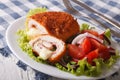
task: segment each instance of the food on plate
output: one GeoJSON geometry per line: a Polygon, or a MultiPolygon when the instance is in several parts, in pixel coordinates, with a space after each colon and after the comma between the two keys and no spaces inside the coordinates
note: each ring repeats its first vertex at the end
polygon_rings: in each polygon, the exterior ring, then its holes
{"type": "Polygon", "coordinates": [[[17,32],[20,37],[18,39],[19,45],[23,51],[24,51],[32,58],[38,62],[40,62],[48,64],[56,67],[60,69],[61,70],[72,73],[73,74],[78,76],[82,75],[91,76],[98,76],[104,71],[104,67],[106,70],[108,69],[115,63],[120,56],[119,53],[119,51],[113,47],[112,46],[112,41],[110,29],[108,29],[99,33],[95,27],[91,27],[91,26],[85,23],[78,25],[77,20],[76,20],[69,14],[65,12],[64,12],[46,11],[45,7],[42,11],[42,8],[37,8],[29,11],[25,24],[26,22],[26,28],[17,32]]]}
{"type": "Polygon", "coordinates": [[[69,14],[65,12],[58,12],[52,11],[50,12],[51,11],[47,12],[39,13],[33,15],[29,17],[28,16],[27,23],[28,27],[27,25],[29,31],[28,33],[31,38],[38,36],[41,34],[48,34],[56,37],[63,40],[64,41],[65,41],[70,37],[78,33],[79,33],[79,26],[76,20],[69,14]]]}
{"type": "Polygon", "coordinates": [[[79,26],[77,22],[70,14],[63,12],[52,12],[48,11],[50,12],[42,12],[41,14],[41,12],[28,16],[27,17],[26,21],[27,35],[29,38],[30,42],[29,42],[35,54],[36,54],[41,58],[44,60],[50,59],[48,60],[51,62],[55,62],[59,60],[65,53],[66,49],[65,42],[63,41],[65,41],[70,37],[78,33],[79,33],[79,26]],[[48,48],[45,47],[48,46],[55,48],[53,47],[56,47],[56,49],[57,50],[53,51],[48,48]],[[40,49],[41,47],[42,45],[42,49],[40,49]],[[45,43],[46,45],[42,44],[45,43]]]}
{"type": "MultiPolygon", "coordinates": [[[[111,49],[114,50],[112,47],[108,46],[103,43],[103,39],[99,39],[101,38],[94,36],[96,35],[94,35],[90,33],[86,32],[84,33],[79,35],[73,40],[72,44],[69,44],[68,46],[69,52],[71,57],[75,58],[77,60],[78,59],[79,60],[84,58],[85,57],[86,57],[88,62],[91,64],[92,64],[93,59],[98,58],[102,58],[104,60],[108,60],[110,58],[111,54],[110,53],[111,49]],[[71,48],[74,47],[73,48],[75,47],[74,52],[71,48]],[[75,49],[79,49],[77,50],[75,50],[75,49]],[[74,55],[77,54],[76,56],[74,55]],[[76,52],[77,51],[79,52],[76,52]]],[[[114,53],[115,55],[115,52],[114,53]]]]}
{"type": "Polygon", "coordinates": [[[105,31],[101,33],[99,33],[94,29],[87,24],[85,24],[83,23],[80,27],[80,34],[75,37],[70,44],[67,44],[67,52],[68,50],[67,56],[64,56],[62,60],[58,63],[56,65],[59,69],[70,72],[73,74],[78,75],[96,76],[100,75],[104,70],[104,68],[107,70],[113,65],[120,56],[118,51],[112,47],[111,42],[112,42],[110,30],[108,29],[105,31]]]}
{"type": "Polygon", "coordinates": [[[45,60],[49,59],[50,62],[55,62],[59,60],[60,60],[60,58],[64,55],[66,51],[66,47],[65,43],[61,40],[50,35],[42,35],[34,39],[29,42],[30,46],[32,46],[33,51],[39,56],[43,59],[45,60]]]}

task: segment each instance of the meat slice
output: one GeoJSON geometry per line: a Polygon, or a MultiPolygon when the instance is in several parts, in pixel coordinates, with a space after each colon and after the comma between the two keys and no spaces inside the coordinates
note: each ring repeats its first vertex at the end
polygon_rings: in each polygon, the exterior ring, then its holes
{"type": "Polygon", "coordinates": [[[39,29],[39,33],[35,34],[29,34],[33,36],[34,36],[38,34],[48,34],[56,37],[63,40],[64,41],[65,41],[70,37],[78,33],[79,33],[79,26],[76,20],[69,14],[65,12],[42,12],[44,13],[39,13],[32,16],[27,19],[28,27],[29,31],[31,28],[37,29],[34,31],[38,32],[39,29]]]}
{"type": "Polygon", "coordinates": [[[29,44],[31,45],[34,52],[38,54],[36,55],[39,55],[41,59],[42,58],[44,60],[49,60],[51,62],[55,62],[59,61],[60,58],[64,55],[66,51],[66,47],[64,42],[61,40],[57,38],[50,35],[42,35],[30,41],[29,44]]]}

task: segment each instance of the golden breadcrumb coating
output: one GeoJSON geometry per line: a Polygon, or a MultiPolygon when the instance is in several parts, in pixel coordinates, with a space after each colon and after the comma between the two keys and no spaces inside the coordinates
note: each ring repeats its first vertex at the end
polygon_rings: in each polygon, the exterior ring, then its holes
{"type": "MultiPolygon", "coordinates": [[[[56,37],[63,40],[64,41],[65,41],[70,37],[78,33],[79,33],[79,26],[76,20],[69,14],[65,12],[42,12],[44,13],[39,13],[34,15],[30,17],[28,21],[31,19],[34,20],[44,27],[47,33],[48,34],[56,37]]],[[[33,27],[35,27],[34,25],[33,27]]]]}

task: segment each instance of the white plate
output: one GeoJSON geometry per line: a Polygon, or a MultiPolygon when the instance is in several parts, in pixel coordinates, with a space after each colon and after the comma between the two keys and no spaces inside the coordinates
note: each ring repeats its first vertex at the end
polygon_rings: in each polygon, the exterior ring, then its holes
{"type": "MultiPolygon", "coordinates": [[[[26,26],[24,26],[25,21],[25,17],[23,17],[18,19],[14,22],[14,23],[9,26],[6,33],[6,40],[9,47],[14,54],[22,61],[26,64],[39,71],[52,76],[60,78],[69,79],[92,79],[90,80],[95,79],[97,79],[104,78],[111,75],[112,74],[117,71],[118,71],[120,65],[120,61],[116,61],[118,62],[110,69],[104,72],[104,74],[102,74],[98,77],[94,77],[80,76],[76,76],[70,73],[62,71],[58,69],[57,68],[50,65],[46,65],[46,64],[39,63],[30,58],[26,53],[22,51],[20,47],[19,48],[17,40],[18,36],[16,34],[17,30],[22,29],[26,26]]],[[[114,49],[115,48],[119,48],[120,46],[116,43],[113,42],[114,49]]],[[[78,21],[81,23],[87,23],[81,20],[78,21]]],[[[100,31],[102,30],[97,30],[100,31]]]]}

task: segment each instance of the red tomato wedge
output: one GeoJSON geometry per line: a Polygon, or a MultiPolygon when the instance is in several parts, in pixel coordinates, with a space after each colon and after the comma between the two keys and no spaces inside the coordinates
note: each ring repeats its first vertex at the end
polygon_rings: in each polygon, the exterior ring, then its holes
{"type": "Polygon", "coordinates": [[[101,43],[98,41],[92,38],[90,39],[92,44],[92,45],[94,49],[98,49],[99,53],[99,57],[104,59],[105,60],[109,59],[110,57],[109,49],[101,43]]]}
{"type": "Polygon", "coordinates": [[[99,35],[99,38],[103,40],[104,38],[104,33],[103,33],[99,35]]]}
{"type": "Polygon", "coordinates": [[[108,60],[110,58],[110,54],[108,50],[109,49],[107,49],[103,51],[99,51],[99,57],[105,59],[103,60],[108,60]]]}
{"type": "Polygon", "coordinates": [[[88,38],[88,37],[84,39],[81,45],[82,49],[85,54],[89,53],[92,49],[92,47],[91,43],[90,38],[88,38]]]}
{"type": "MultiPolygon", "coordinates": [[[[104,60],[108,60],[110,57],[110,50],[112,49],[110,49],[102,43],[95,39],[91,37],[86,37],[83,41],[83,42],[77,45],[73,44],[68,44],[68,52],[70,56],[71,56],[73,60],[77,62],[79,60],[84,59],[82,58],[87,57],[88,64],[89,62],[91,65],[95,65],[94,64],[93,60],[96,58],[103,58],[104,60]]],[[[92,31],[92,35],[94,32],[94,35],[97,35],[99,33],[89,30],[86,31],[91,31],[90,34],[92,31]]]]}
{"type": "Polygon", "coordinates": [[[110,55],[115,55],[115,49],[114,49],[111,47],[108,48],[109,50],[110,55]]]}
{"type": "Polygon", "coordinates": [[[68,49],[69,55],[73,58],[77,59],[81,59],[84,58],[85,54],[82,50],[80,50],[82,49],[77,46],[72,44],[68,44],[68,49]]]}
{"type": "Polygon", "coordinates": [[[103,45],[103,44],[96,40],[92,38],[90,38],[91,44],[92,44],[92,48],[95,49],[99,48],[100,51],[102,51],[107,48],[107,47],[103,45]]]}
{"type": "Polygon", "coordinates": [[[92,34],[97,37],[99,37],[99,36],[98,32],[97,32],[93,30],[85,30],[81,33],[89,32],[88,33],[92,34]]]}
{"type": "Polygon", "coordinates": [[[98,53],[99,55],[98,50],[99,49],[96,49],[87,54],[87,57],[86,55],[88,63],[93,64],[93,60],[96,58],[98,58],[98,53]]]}
{"type": "Polygon", "coordinates": [[[85,30],[81,33],[83,33],[87,32],[101,39],[104,39],[103,34],[104,33],[100,34],[96,31],[92,30],[85,30]]]}

